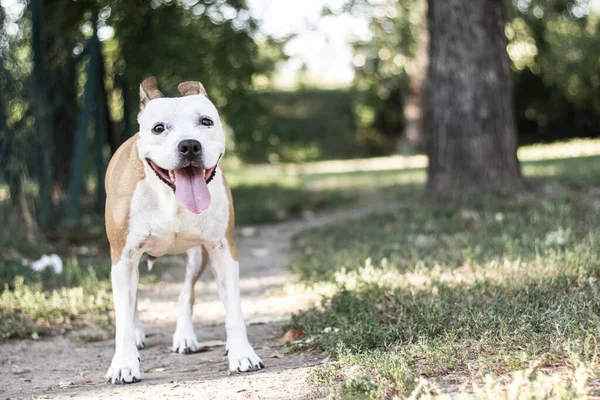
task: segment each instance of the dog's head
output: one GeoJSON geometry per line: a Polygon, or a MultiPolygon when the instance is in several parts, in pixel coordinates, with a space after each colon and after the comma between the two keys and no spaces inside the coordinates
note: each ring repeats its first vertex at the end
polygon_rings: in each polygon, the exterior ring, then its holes
{"type": "Polygon", "coordinates": [[[138,116],[140,128],[138,146],[140,158],[149,165],[159,179],[173,190],[179,203],[192,212],[199,213],[208,207],[210,200],[208,185],[213,177],[218,163],[225,150],[225,137],[219,115],[214,105],[208,98],[203,85],[199,82],[183,82],[178,87],[182,97],[165,98],[158,89],[155,77],[149,77],[140,84],[140,94],[141,110],[138,116]]]}

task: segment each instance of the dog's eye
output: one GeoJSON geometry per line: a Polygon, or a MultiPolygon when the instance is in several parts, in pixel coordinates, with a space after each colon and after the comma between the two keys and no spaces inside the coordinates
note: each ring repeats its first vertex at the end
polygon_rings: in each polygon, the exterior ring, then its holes
{"type": "Polygon", "coordinates": [[[206,117],[202,117],[200,123],[204,126],[213,126],[214,124],[214,123],[210,118],[206,117]]]}
{"type": "Polygon", "coordinates": [[[158,123],[152,127],[152,132],[156,134],[160,134],[164,132],[165,130],[165,125],[162,123],[158,123]]]}

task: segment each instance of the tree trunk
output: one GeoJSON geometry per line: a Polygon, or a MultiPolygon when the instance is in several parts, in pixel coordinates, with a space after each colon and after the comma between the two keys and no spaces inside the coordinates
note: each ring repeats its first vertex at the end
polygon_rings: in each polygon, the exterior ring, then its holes
{"type": "Polygon", "coordinates": [[[429,0],[428,23],[430,38],[430,56],[428,74],[426,122],[429,136],[428,148],[429,162],[426,192],[429,197],[438,200],[454,200],[469,193],[493,192],[503,194],[511,194],[526,189],[516,154],[517,137],[513,105],[509,60],[506,50],[507,41],[504,32],[504,15],[503,2],[499,0],[429,0]]]}
{"type": "Polygon", "coordinates": [[[35,130],[37,142],[37,180],[39,185],[38,206],[38,213],[37,218],[42,231],[47,231],[52,227],[53,223],[52,219],[54,210],[53,199],[53,175],[52,171],[53,147],[53,141],[51,127],[50,105],[48,103],[48,93],[45,69],[44,46],[44,36],[43,0],[32,0],[30,4],[32,19],[32,35],[33,73],[32,102],[35,118],[35,130]]]}
{"type": "Polygon", "coordinates": [[[75,59],[71,58],[65,64],[51,72],[56,83],[50,92],[50,104],[52,104],[52,129],[54,143],[58,144],[54,149],[53,172],[54,176],[53,179],[55,184],[60,190],[62,195],[67,192],[70,179],[70,166],[72,161],[72,157],[74,140],[74,136],[76,129],[76,112],[73,111],[78,109],[77,98],[77,83],[76,64],[75,59]]]}
{"type": "Polygon", "coordinates": [[[417,50],[414,59],[408,61],[407,68],[411,77],[410,87],[410,91],[406,97],[405,103],[403,108],[406,124],[399,143],[400,152],[404,155],[413,155],[425,151],[426,137],[424,127],[425,93],[425,84],[427,80],[427,76],[429,39],[429,34],[427,26],[427,0],[420,0],[417,4],[422,10],[419,19],[421,20],[417,45],[417,50]]]}

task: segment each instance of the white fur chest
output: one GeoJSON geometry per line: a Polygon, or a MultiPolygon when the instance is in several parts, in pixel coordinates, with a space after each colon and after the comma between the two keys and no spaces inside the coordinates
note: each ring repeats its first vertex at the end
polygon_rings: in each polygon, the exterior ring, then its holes
{"type": "Polygon", "coordinates": [[[136,247],[156,257],[168,254],[179,254],[200,243],[210,243],[224,237],[227,228],[229,216],[229,202],[221,171],[217,169],[214,178],[208,185],[211,201],[207,209],[199,214],[195,214],[182,207],[177,201],[172,190],[157,179],[145,179],[137,184],[131,203],[130,220],[130,231],[128,239],[139,243],[136,247]]]}

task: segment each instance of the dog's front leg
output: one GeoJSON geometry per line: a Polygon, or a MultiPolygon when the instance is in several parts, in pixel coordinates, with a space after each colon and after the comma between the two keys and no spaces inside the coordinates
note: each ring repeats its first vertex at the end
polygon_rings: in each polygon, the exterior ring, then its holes
{"type": "Polygon", "coordinates": [[[256,354],[249,342],[247,337],[246,328],[241,309],[239,282],[239,265],[232,255],[228,241],[224,238],[208,246],[212,271],[217,283],[219,295],[225,307],[226,317],[227,343],[226,348],[228,353],[229,367],[230,371],[244,372],[264,368],[262,361],[256,354]]]}
{"type": "Polygon", "coordinates": [[[140,254],[125,248],[118,262],[112,266],[112,282],[116,324],[116,333],[115,338],[116,348],[112,363],[106,375],[107,380],[116,384],[137,382],[141,380],[139,354],[136,344],[134,316],[136,305],[137,289],[139,278],[138,265],[140,254]]]}
{"type": "Polygon", "coordinates": [[[189,249],[186,253],[187,256],[185,280],[183,289],[179,296],[179,314],[173,340],[172,351],[183,354],[192,353],[197,351],[199,346],[193,325],[194,286],[197,280],[205,269],[207,262],[207,257],[201,247],[196,247],[189,249]]]}

